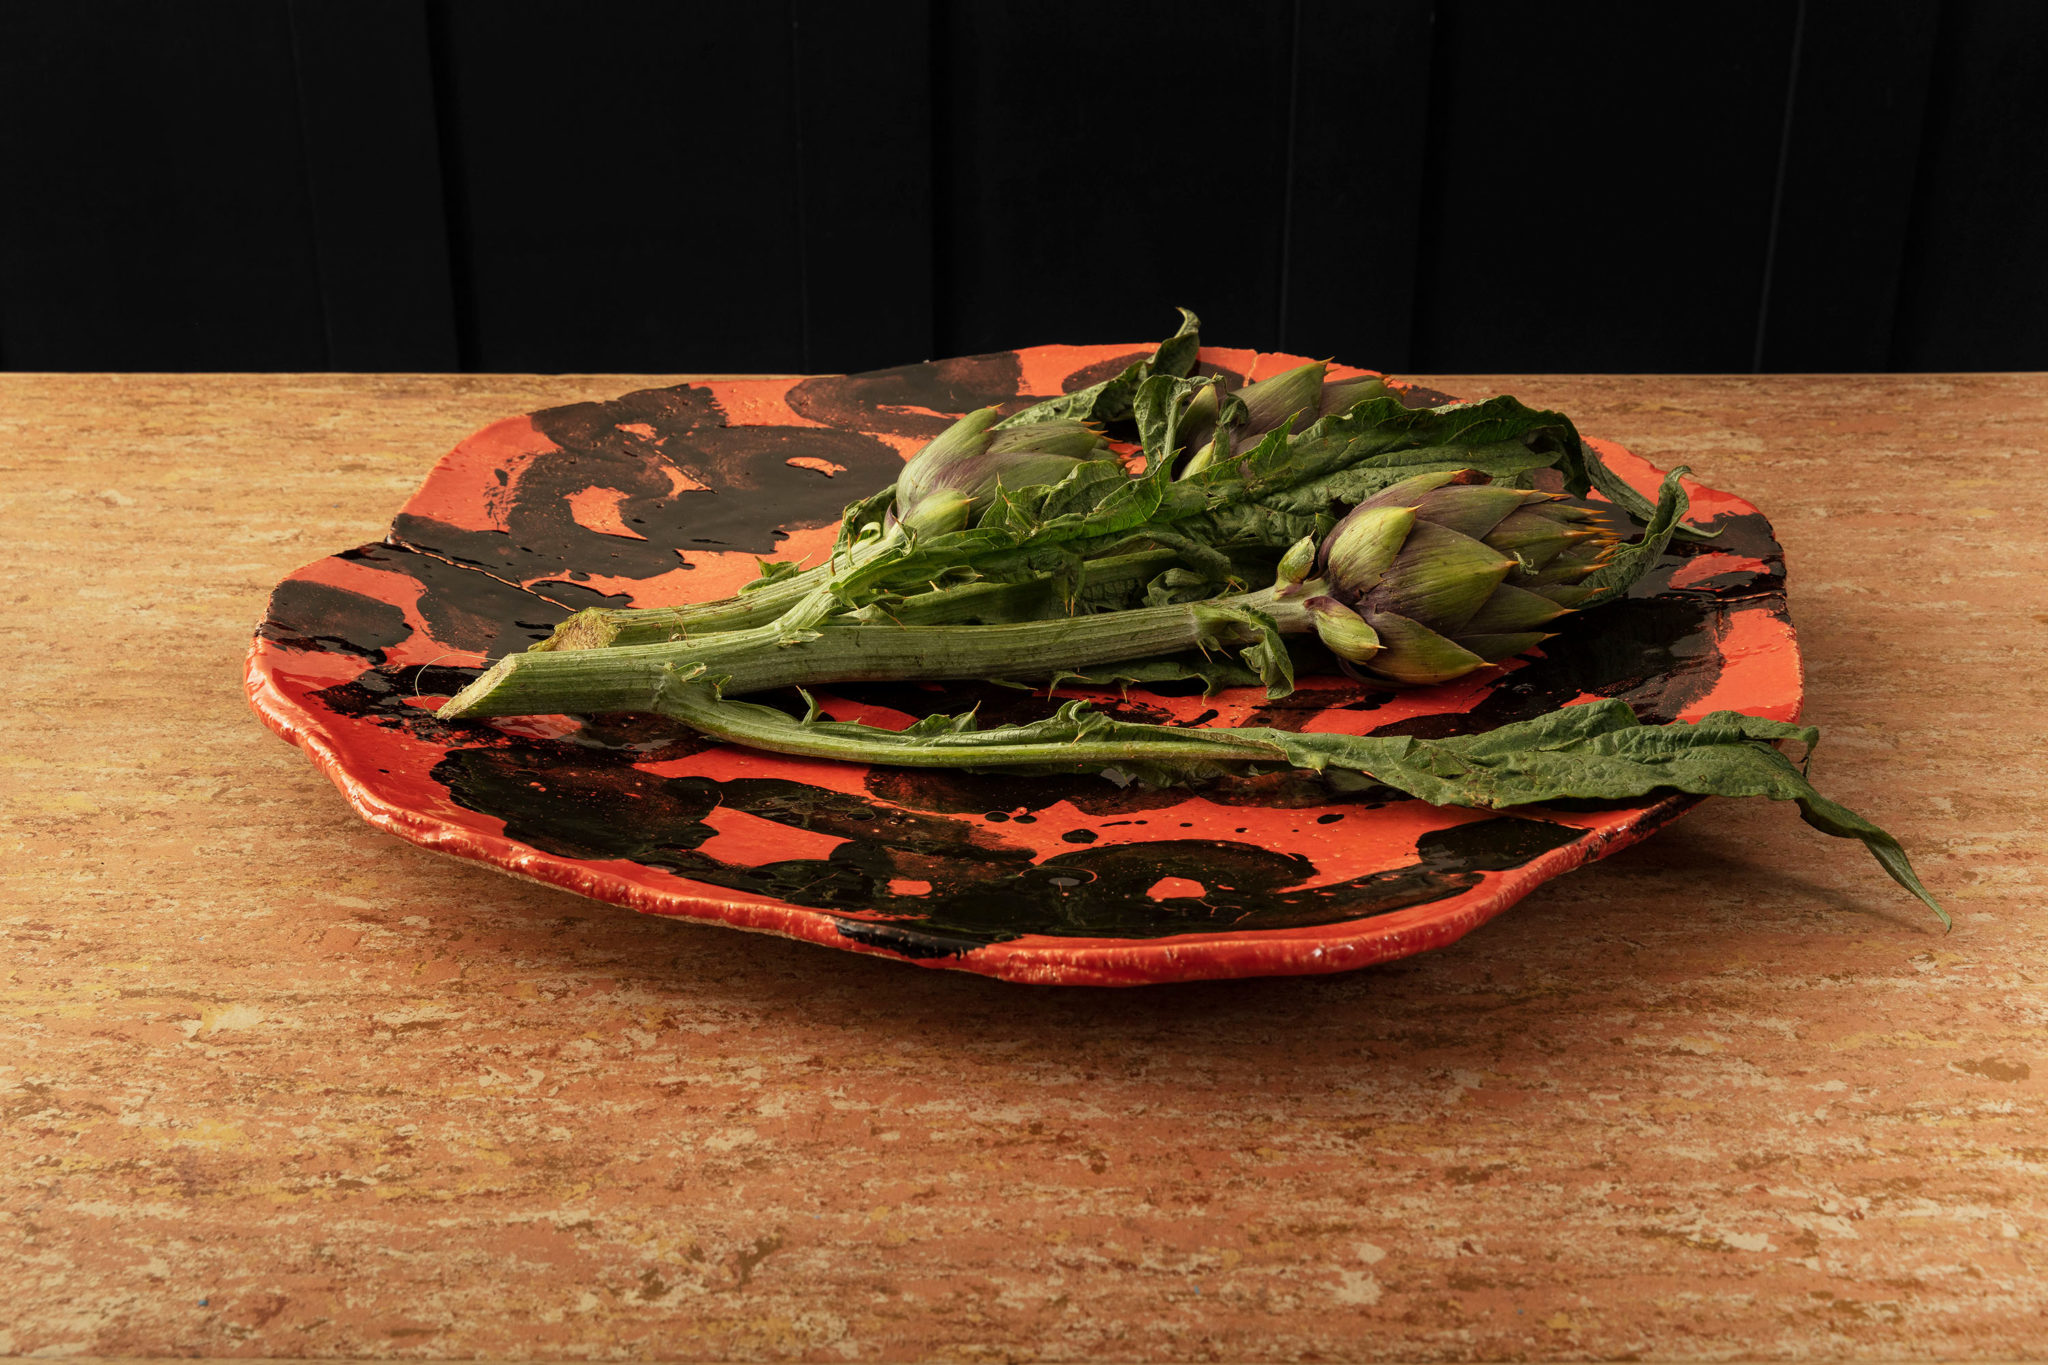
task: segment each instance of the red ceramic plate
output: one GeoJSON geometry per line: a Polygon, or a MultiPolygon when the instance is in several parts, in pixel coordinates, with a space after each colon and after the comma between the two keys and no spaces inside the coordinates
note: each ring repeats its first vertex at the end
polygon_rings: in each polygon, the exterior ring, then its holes
{"type": "MultiPolygon", "coordinates": [[[[1046,346],[859,375],[682,385],[510,418],[471,436],[439,463],[381,540],[313,562],[277,586],[248,658],[247,689],[259,715],[324,769],[364,819],[406,840],[644,912],[712,921],[913,963],[1032,982],[1105,985],[1346,970],[1448,944],[1555,876],[1637,840],[1689,807],[1692,798],[1496,813],[1332,793],[1307,777],[1233,781],[1193,793],[1122,787],[1097,778],[1018,778],[861,767],[725,748],[649,717],[539,718],[445,725],[431,711],[490,661],[526,647],[579,607],[668,605],[723,596],[754,575],[756,556],[813,557],[828,547],[842,506],[888,483],[900,461],[964,411],[995,402],[1011,409],[1101,380],[1144,352],[1143,348],[1046,346]]],[[[1651,722],[1728,709],[1793,720],[1801,702],[1801,670],[1784,598],[1783,562],[1767,521],[1745,501],[1694,485],[1693,520],[1722,530],[1713,542],[1677,546],[1628,598],[1577,619],[1538,654],[1457,684],[1400,694],[1323,676],[1277,704],[1256,692],[1098,697],[1120,716],[1176,723],[1438,736],[1484,729],[1579,701],[1618,696],[1651,722]]],[[[853,686],[823,700],[833,716],[890,725],[979,702],[988,722],[1045,715],[1047,698],[989,686],[853,686]]],[[[1300,357],[1205,348],[1204,369],[1252,379],[1303,363],[1300,357]]],[[[1612,444],[1596,443],[1617,471],[1648,494],[1660,472],[1612,444]]]]}

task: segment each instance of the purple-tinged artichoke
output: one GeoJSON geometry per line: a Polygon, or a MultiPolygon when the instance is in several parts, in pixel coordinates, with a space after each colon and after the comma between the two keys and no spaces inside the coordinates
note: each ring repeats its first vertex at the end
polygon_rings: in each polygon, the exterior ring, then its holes
{"type": "Polygon", "coordinates": [[[1387,395],[1388,389],[1379,377],[1365,376],[1326,382],[1327,362],[1311,362],[1227,393],[1219,382],[1199,389],[1188,400],[1179,423],[1178,440],[1189,455],[1177,477],[1187,477],[1230,455],[1242,453],[1273,431],[1292,423],[1297,432],[1322,417],[1343,415],[1368,398],[1387,395]],[[1232,398],[1243,404],[1243,415],[1219,430],[1218,423],[1232,398]]]}
{"type": "Polygon", "coordinates": [[[1549,494],[1486,483],[1481,475],[1468,472],[1417,474],[1360,503],[1323,539],[1303,591],[1321,638],[1355,677],[1398,685],[1426,685],[1449,681],[1528,650],[1549,636],[1545,628],[1586,597],[1579,583],[1603,564],[1617,540],[1589,511],[1549,494]]]}
{"type": "Polygon", "coordinates": [[[896,495],[886,522],[891,526],[902,525],[915,532],[944,532],[965,526],[987,503],[999,486],[1012,489],[1057,483],[1082,461],[1109,457],[1109,447],[1098,430],[1079,421],[1055,420],[992,431],[999,409],[990,407],[966,414],[907,461],[896,483],[896,495]]]}

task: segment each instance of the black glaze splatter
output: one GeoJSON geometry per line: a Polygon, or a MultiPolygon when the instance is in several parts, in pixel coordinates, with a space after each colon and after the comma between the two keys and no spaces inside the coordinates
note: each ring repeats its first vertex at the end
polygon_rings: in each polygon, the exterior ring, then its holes
{"type": "Polygon", "coordinates": [[[978,815],[988,812],[1042,811],[1064,801],[1089,815],[1120,815],[1172,807],[1186,800],[1188,793],[1133,784],[1122,787],[1095,776],[1043,776],[882,767],[871,768],[863,781],[867,791],[877,799],[912,809],[950,815],[978,815]]]}
{"type": "Polygon", "coordinates": [[[1710,541],[1675,541],[1655,569],[1635,585],[1631,596],[1650,597],[1672,592],[1694,595],[1704,594],[1727,599],[1785,593],[1786,581],[1783,554],[1765,517],[1758,513],[1718,517],[1702,529],[1718,533],[1710,541]],[[1676,590],[1669,585],[1673,574],[1690,565],[1693,560],[1718,555],[1728,555],[1761,561],[1763,570],[1741,568],[1695,580],[1676,590]]]}
{"type": "Polygon", "coordinates": [[[696,849],[713,831],[697,827],[704,816],[721,805],[781,825],[924,857],[1015,864],[1030,862],[1031,850],[1005,840],[992,828],[899,809],[858,796],[777,778],[739,778],[722,781],[699,776],[658,778],[622,764],[667,761],[689,751],[681,739],[649,754],[613,747],[614,763],[596,762],[565,740],[455,750],[434,769],[460,805],[507,820],[507,834],[564,857],[630,857],[655,865],[671,865],[675,851],[696,849]],[[607,812],[603,820],[590,821],[590,811],[607,812]]]}
{"type": "MultiPolygon", "coordinates": [[[[417,585],[417,608],[433,639],[451,651],[480,653],[493,657],[522,650],[545,637],[574,610],[593,605],[623,605],[626,599],[601,595],[573,582],[545,585],[539,592],[523,590],[479,571],[401,546],[373,543],[338,553],[332,558],[401,577],[417,585]]],[[[412,630],[398,605],[345,589],[293,579],[278,585],[258,633],[285,647],[350,653],[381,663],[386,649],[409,638],[412,630]]]]}
{"type": "Polygon", "coordinates": [[[414,703],[414,698],[439,698],[451,695],[478,677],[482,669],[436,666],[367,669],[351,681],[321,689],[312,696],[334,714],[387,729],[397,729],[428,742],[459,743],[473,741],[476,727],[441,722],[427,709],[414,703]]]}
{"type": "Polygon", "coordinates": [[[1263,727],[1298,733],[1325,712],[1333,709],[1372,710],[1397,697],[1396,692],[1346,678],[1334,686],[1321,685],[1328,679],[1318,677],[1316,686],[1301,688],[1285,697],[1264,702],[1247,715],[1242,724],[1249,727],[1263,727]]]}
{"type": "Polygon", "coordinates": [[[1542,646],[1542,655],[1499,679],[1472,710],[1412,717],[1375,728],[1370,734],[1436,738],[1475,733],[1541,715],[1589,694],[1625,700],[1645,723],[1667,723],[1712,689],[1722,673],[1718,644],[1726,611],[1709,599],[1666,597],[1646,600],[1622,599],[1582,618],[1574,618],[1542,646]]]}
{"type": "Polygon", "coordinates": [[[413,632],[400,607],[356,592],[323,584],[288,578],[273,591],[263,620],[257,628],[258,635],[286,649],[348,653],[378,663],[385,661],[385,650],[408,639],[413,632]]]}
{"type": "Polygon", "coordinates": [[[1015,352],[1002,352],[909,365],[846,376],[824,376],[807,379],[792,387],[785,401],[799,416],[853,430],[928,438],[948,428],[955,416],[992,404],[1015,412],[1036,399],[1021,393],[1021,362],[1015,352]]]}
{"type": "Polygon", "coordinates": [[[721,781],[700,777],[674,778],[675,783],[714,791],[718,804],[770,821],[835,837],[865,841],[904,852],[943,858],[991,859],[1000,862],[1029,863],[1032,850],[1004,839],[995,828],[917,813],[849,794],[775,778],[740,778],[721,781]]]}
{"type": "MultiPolygon", "coordinates": [[[[496,657],[521,650],[550,635],[555,625],[580,606],[619,602],[573,584],[555,584],[554,600],[518,588],[472,569],[400,546],[370,544],[339,553],[332,558],[402,577],[417,586],[417,608],[433,639],[451,651],[496,657]]],[[[353,592],[298,580],[286,580],[274,593],[259,634],[288,648],[352,653],[382,663],[385,649],[410,637],[411,629],[398,606],[353,592]]]]}
{"type": "Polygon", "coordinates": [[[715,829],[702,821],[719,803],[716,791],[651,775],[629,764],[564,761],[564,755],[526,744],[502,749],[459,749],[450,752],[433,770],[433,778],[446,784],[459,805],[506,818],[506,835],[548,853],[574,859],[629,859],[661,866],[713,836],[715,829]]]}
{"type": "Polygon", "coordinates": [[[614,399],[570,404],[531,413],[530,422],[563,450],[620,457],[644,458],[649,442],[724,425],[725,418],[711,391],[703,386],[685,384],[634,391],[614,399]],[[653,438],[625,428],[641,425],[649,426],[655,433],[653,438]]]}
{"type": "Polygon", "coordinates": [[[434,640],[452,650],[473,651],[492,659],[523,650],[549,636],[556,625],[574,611],[592,605],[624,605],[621,599],[602,596],[575,584],[554,584],[547,590],[523,590],[477,570],[398,546],[370,545],[343,556],[413,579],[423,585],[417,607],[434,640]]]}
{"type": "Polygon", "coordinates": [[[1575,828],[1515,817],[1497,817],[1424,834],[1412,864],[1321,886],[1303,886],[1317,871],[1311,858],[1236,841],[1183,839],[1089,847],[1057,855],[1000,881],[945,882],[932,875],[933,892],[900,909],[881,896],[874,903],[878,919],[840,925],[841,932],[864,942],[958,952],[1024,935],[1148,939],[1227,930],[1298,928],[1352,921],[1453,897],[1478,886],[1483,872],[1509,869],[1580,837],[1575,828]],[[1154,897],[1152,889],[1168,878],[1199,884],[1200,893],[1154,897]]]}
{"type": "MultiPolygon", "coordinates": [[[[683,567],[682,550],[774,553],[778,538],[794,529],[833,524],[847,504],[893,481],[902,459],[890,445],[858,431],[776,426],[725,427],[723,412],[708,389],[686,385],[638,392],[610,402],[577,404],[533,414],[534,426],[560,449],[528,462],[509,493],[505,531],[467,529],[403,513],[392,522],[395,540],[513,579],[612,577],[649,578],[683,567]],[[568,498],[590,486],[618,491],[618,518],[642,540],[590,530],[575,520],[568,498]],[[821,459],[844,468],[839,475],[786,463],[792,456],[821,459]],[[675,492],[664,467],[672,465],[705,487],[675,492]]],[[[571,590],[555,581],[540,589],[555,597],[571,590]]],[[[603,605],[625,605],[626,598],[608,598],[603,605]]]]}
{"type": "Polygon", "coordinates": [[[913,809],[960,816],[991,812],[1040,812],[1064,801],[1083,813],[1098,816],[1124,816],[1176,807],[1194,795],[1215,805],[1289,809],[1328,806],[1335,797],[1329,785],[1312,775],[1296,772],[1269,772],[1217,779],[1194,793],[1133,783],[1122,787],[1094,776],[1043,776],[877,767],[870,770],[863,784],[876,799],[913,809]]]}
{"type": "Polygon", "coordinates": [[[1150,348],[1135,350],[1087,365],[1065,376],[1061,384],[1061,393],[1072,393],[1115,378],[1131,365],[1149,357],[1152,353],[1150,348]]]}
{"type": "MultiPolygon", "coordinates": [[[[625,858],[713,885],[765,894],[813,908],[862,914],[842,931],[871,942],[892,934],[916,946],[944,942],[955,951],[1024,935],[1149,938],[1229,928],[1282,928],[1344,922],[1457,895],[1476,886],[1482,873],[1516,866],[1580,836],[1572,827],[1514,817],[1486,819],[1423,835],[1412,864],[1322,886],[1304,886],[1318,874],[1313,859],[1236,841],[1185,839],[1079,848],[1034,862],[1032,850],[1005,840],[998,825],[939,818],[883,801],[770,778],[657,777],[631,766],[627,754],[603,762],[563,741],[457,749],[432,771],[460,806],[505,820],[506,835],[558,856],[583,859],[625,858]],[[719,807],[843,840],[825,856],[738,866],[701,851],[716,829],[707,817],[719,807]],[[1200,894],[1154,897],[1151,890],[1167,877],[1200,883],[1200,894]]],[[[1009,810],[1025,803],[1006,790],[999,800],[1009,810]]]]}
{"type": "Polygon", "coordinates": [[[480,676],[482,668],[430,665],[374,668],[349,681],[317,691],[311,695],[330,712],[376,727],[401,731],[418,740],[445,745],[516,747],[520,752],[550,755],[550,762],[597,766],[668,762],[714,748],[712,742],[678,724],[656,716],[624,713],[581,717],[577,727],[558,738],[545,740],[502,734],[492,726],[469,721],[443,722],[434,715],[432,707],[480,676]]]}

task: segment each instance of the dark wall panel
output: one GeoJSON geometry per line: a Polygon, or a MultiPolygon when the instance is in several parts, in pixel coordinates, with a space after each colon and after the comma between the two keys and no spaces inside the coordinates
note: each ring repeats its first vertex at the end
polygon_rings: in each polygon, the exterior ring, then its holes
{"type": "Polygon", "coordinates": [[[1561,6],[1440,0],[1414,364],[1426,370],[1741,371],[1752,367],[1797,10],[1779,0],[1734,0],[1705,9],[1679,34],[1666,7],[1614,1],[1561,6]]]}
{"type": "Polygon", "coordinates": [[[78,0],[62,5],[0,5],[0,195],[0,362],[13,369],[282,370],[324,368],[328,362],[311,235],[289,23],[285,9],[266,0],[223,0],[193,8],[128,0],[78,0]]]}
{"type": "Polygon", "coordinates": [[[432,6],[465,367],[489,371],[787,369],[800,363],[802,280],[790,15],[783,4],[661,6],[630,10],[566,0],[450,0],[432,6]]]}
{"type": "Polygon", "coordinates": [[[289,11],[300,102],[305,165],[329,362],[336,369],[444,371],[460,367],[439,158],[428,25],[419,0],[353,0],[345,7],[317,0],[290,0],[289,11]]]}
{"type": "Polygon", "coordinates": [[[1215,336],[1241,346],[1275,346],[1279,335],[1281,247],[1285,206],[1293,7],[1218,0],[980,0],[935,8],[936,206],[939,349],[958,354],[1040,342],[1152,338],[1172,329],[1175,305],[1196,307],[1215,336]]]}
{"type": "Polygon", "coordinates": [[[805,320],[799,353],[788,365],[797,370],[856,371],[933,357],[931,4],[921,0],[799,0],[792,8],[800,141],[799,155],[805,320]]]}
{"type": "Polygon", "coordinates": [[[1787,127],[1778,210],[1770,251],[1769,288],[1758,326],[1756,369],[1782,371],[1881,370],[1889,361],[1941,7],[1938,0],[1806,0],[1799,30],[1799,54],[1787,127]]]}
{"type": "Polygon", "coordinates": [[[1953,0],[1945,6],[1931,85],[1930,110],[1892,361],[1899,368],[1914,370],[2048,369],[2048,6],[2037,0],[1953,0]]]}
{"type": "Polygon", "coordinates": [[[1155,338],[1191,305],[1212,339],[1411,370],[1681,371],[2048,368],[2048,5],[2035,0],[1737,0],[1711,7],[1455,0],[785,0],[587,5],[569,0],[77,0],[0,8],[0,366],[65,369],[849,370],[1039,341],[1155,338]]]}
{"type": "Polygon", "coordinates": [[[1290,193],[1285,208],[1286,238],[1278,344],[1294,353],[1329,356],[1389,371],[1411,368],[1421,196],[1426,161],[1433,26],[1430,0],[1303,0],[1297,7],[1290,193]]]}

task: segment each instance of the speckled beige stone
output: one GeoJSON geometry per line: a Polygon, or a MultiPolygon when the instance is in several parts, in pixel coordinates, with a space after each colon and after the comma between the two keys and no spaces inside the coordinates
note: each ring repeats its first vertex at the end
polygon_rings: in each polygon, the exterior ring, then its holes
{"type": "Polygon", "coordinates": [[[0,376],[0,618],[10,667],[1,743],[0,1352],[70,1355],[1007,1359],[2048,1357],[2048,1075],[2043,643],[2048,641],[2048,383],[2041,376],[1432,379],[1450,392],[1510,391],[1761,504],[1787,547],[1824,789],[1896,831],[1958,920],[1947,938],[1854,847],[1821,839],[1785,808],[1713,802],[1642,846],[1556,882],[1454,948],[1353,975],[1109,991],[1030,989],[632,914],[426,853],[374,831],[242,702],[240,659],[271,584],[304,561],[370,539],[443,450],[491,418],[649,383],[626,377],[0,376]]]}

